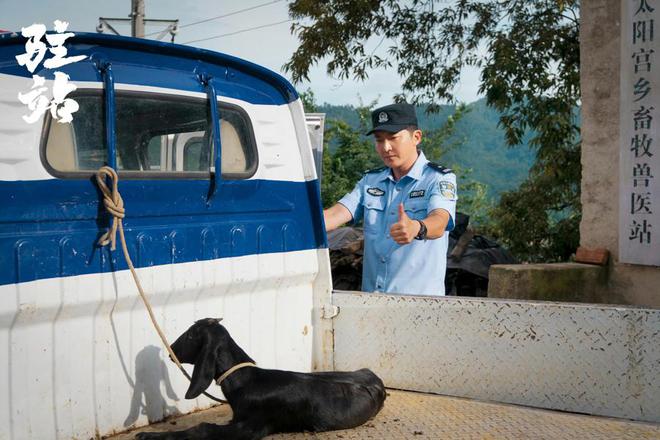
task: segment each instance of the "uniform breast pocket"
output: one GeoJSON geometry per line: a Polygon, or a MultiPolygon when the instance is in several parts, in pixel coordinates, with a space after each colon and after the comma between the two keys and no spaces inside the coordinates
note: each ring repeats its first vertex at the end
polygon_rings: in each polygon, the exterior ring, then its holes
{"type": "Polygon", "coordinates": [[[365,200],[364,211],[364,227],[365,233],[375,234],[382,223],[385,213],[385,201],[383,197],[369,197],[365,200]]]}
{"type": "Polygon", "coordinates": [[[404,205],[406,213],[411,219],[419,220],[423,220],[427,215],[427,209],[428,205],[426,200],[419,200],[421,201],[408,202],[404,205]]]}

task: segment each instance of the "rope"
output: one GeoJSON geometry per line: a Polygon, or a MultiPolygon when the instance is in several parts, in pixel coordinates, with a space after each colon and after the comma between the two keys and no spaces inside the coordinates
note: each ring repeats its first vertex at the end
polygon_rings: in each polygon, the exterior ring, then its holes
{"type": "Polygon", "coordinates": [[[257,367],[255,366],[257,365],[252,362],[243,362],[245,363],[240,363],[232,367],[224,373],[217,379],[216,378],[216,383],[219,387],[220,386],[223,380],[224,380],[230,375],[234,372],[242,368],[247,367],[257,367]]]}
{"type": "MultiPolygon", "coordinates": [[[[125,239],[122,220],[125,216],[125,211],[123,201],[118,190],[118,182],[119,178],[115,170],[107,166],[103,166],[97,171],[96,178],[97,183],[103,194],[103,204],[113,217],[111,228],[99,238],[98,244],[101,246],[111,245],[111,250],[116,250],[116,233],[118,229],[123,253],[141,297],[146,307],[152,323],[171,358],[187,379],[191,382],[191,378],[183,367],[177,357],[172,350],[165,336],[157,322],[153,311],[139,280],[128,251],[125,239]],[[106,179],[110,180],[112,184],[112,190],[110,190],[106,184],[106,179]]],[[[203,391],[204,395],[213,400],[222,403],[229,403],[225,400],[217,398],[203,391]]]]}

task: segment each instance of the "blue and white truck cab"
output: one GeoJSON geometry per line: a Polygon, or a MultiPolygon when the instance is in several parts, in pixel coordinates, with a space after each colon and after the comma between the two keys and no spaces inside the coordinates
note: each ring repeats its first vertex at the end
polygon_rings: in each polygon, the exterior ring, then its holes
{"type": "Polygon", "coordinates": [[[186,401],[176,390],[185,389],[185,379],[169,361],[140,300],[123,255],[96,243],[110,225],[94,175],[103,164],[116,169],[126,211],[124,221],[127,244],[140,278],[165,333],[173,339],[199,317],[222,317],[237,341],[261,366],[302,371],[331,368],[332,328],[323,317],[331,295],[329,261],[317,175],[301,100],[288,81],[267,69],[227,55],[183,46],[107,35],[78,33],[67,41],[68,56],[85,56],[82,60],[59,68],[77,88],[67,96],[79,105],[70,122],[58,121],[56,112],[46,111],[32,124],[22,118],[32,110],[16,97],[38,87],[32,74],[45,78],[44,88],[53,86],[53,70],[41,67],[30,73],[15,58],[25,51],[26,39],[16,34],[0,35],[0,364],[0,422],[2,439],[86,438],[100,436],[210,405],[208,398],[186,401]]]}

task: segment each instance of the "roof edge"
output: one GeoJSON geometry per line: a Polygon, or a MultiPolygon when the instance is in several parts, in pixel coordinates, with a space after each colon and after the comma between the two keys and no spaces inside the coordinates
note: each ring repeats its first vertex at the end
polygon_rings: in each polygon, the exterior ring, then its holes
{"type": "MultiPolygon", "coordinates": [[[[69,38],[66,43],[91,44],[137,51],[142,51],[156,54],[183,57],[215,64],[219,63],[228,64],[237,69],[255,76],[274,85],[285,98],[287,102],[294,101],[300,97],[292,84],[281,75],[269,69],[252,62],[230,55],[215,51],[178,44],[132,37],[83,32],[75,32],[73,37],[69,38]]],[[[26,38],[16,32],[0,33],[0,46],[19,43],[23,45],[26,38]]]]}

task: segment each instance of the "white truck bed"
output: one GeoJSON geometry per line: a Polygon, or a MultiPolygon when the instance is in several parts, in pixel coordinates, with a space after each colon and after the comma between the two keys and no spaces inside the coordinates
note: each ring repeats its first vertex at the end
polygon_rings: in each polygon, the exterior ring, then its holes
{"type": "MultiPolygon", "coordinates": [[[[332,302],[339,312],[332,320],[332,331],[329,345],[334,369],[348,371],[369,366],[390,388],[384,409],[375,419],[357,429],[318,434],[311,433],[279,435],[270,438],[380,439],[660,439],[660,310],[619,306],[503,300],[383,295],[334,291],[332,302]]],[[[201,422],[226,423],[232,416],[226,405],[141,429],[161,431],[184,428],[201,422]]],[[[132,433],[116,437],[116,440],[132,438],[132,433]]]]}
{"type": "MultiPolygon", "coordinates": [[[[356,429],[319,433],[280,434],[267,437],[280,440],[317,438],[322,439],[500,439],[581,439],[615,439],[619,440],[660,439],[660,425],[578,414],[538,409],[514,405],[483,402],[474,400],[390,389],[383,409],[376,418],[356,429]]],[[[177,418],[109,438],[113,440],[131,440],[137,432],[152,431],[181,430],[203,422],[224,424],[231,419],[231,411],[228,405],[220,405],[213,408],[177,418]]]]}

